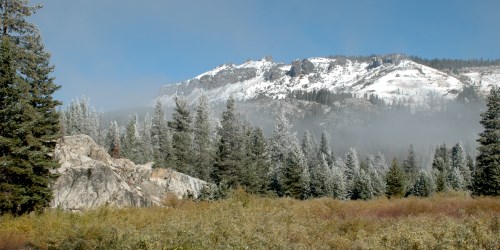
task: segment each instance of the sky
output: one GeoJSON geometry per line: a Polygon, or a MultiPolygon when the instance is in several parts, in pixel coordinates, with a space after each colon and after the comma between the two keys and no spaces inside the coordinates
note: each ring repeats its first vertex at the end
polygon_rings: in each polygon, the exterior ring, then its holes
{"type": "Polygon", "coordinates": [[[287,63],[302,58],[337,55],[364,55],[400,53],[428,58],[473,58],[500,59],[500,0],[353,0],[349,1],[319,0],[149,0],[31,0],[32,5],[40,3],[44,6],[29,20],[38,26],[47,50],[52,54],[51,63],[56,66],[53,75],[62,87],[54,96],[66,105],[73,100],[84,96],[90,99],[91,104],[99,110],[106,111],[124,108],[151,105],[161,86],[189,79],[225,63],[241,64],[249,59],[258,60],[266,56],[272,56],[274,61],[287,63]]]}

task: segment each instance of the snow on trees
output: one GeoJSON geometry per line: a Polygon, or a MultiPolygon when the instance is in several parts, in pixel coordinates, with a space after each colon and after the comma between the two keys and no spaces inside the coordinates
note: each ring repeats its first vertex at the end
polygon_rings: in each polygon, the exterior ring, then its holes
{"type": "Polygon", "coordinates": [[[80,98],[82,99],[77,99],[71,102],[68,107],[62,110],[61,115],[65,119],[61,119],[61,125],[63,126],[65,134],[64,135],[84,134],[89,136],[98,143],[101,143],[100,132],[100,127],[99,116],[94,107],[90,104],[90,100],[85,97],[80,98]]]}

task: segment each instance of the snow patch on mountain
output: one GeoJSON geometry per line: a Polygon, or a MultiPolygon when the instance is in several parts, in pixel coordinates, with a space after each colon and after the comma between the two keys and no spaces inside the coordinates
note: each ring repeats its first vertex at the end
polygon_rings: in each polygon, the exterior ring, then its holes
{"type": "Polygon", "coordinates": [[[189,80],[164,86],[156,100],[160,100],[164,105],[174,106],[174,96],[182,96],[190,101],[196,101],[203,92],[212,103],[224,102],[231,96],[238,100],[249,100],[263,96],[278,99],[286,98],[294,91],[311,91],[325,89],[335,92],[350,92],[359,97],[374,94],[381,98],[387,103],[403,100],[417,105],[424,106],[432,99],[452,99],[461,91],[464,85],[477,85],[481,91],[485,92],[494,85],[500,85],[500,67],[496,66],[480,68],[466,68],[456,74],[446,73],[415,62],[403,55],[376,56],[370,60],[360,60],[344,57],[318,57],[294,61],[290,64],[277,63],[268,58],[256,61],[248,61],[240,65],[225,64],[189,80]]]}

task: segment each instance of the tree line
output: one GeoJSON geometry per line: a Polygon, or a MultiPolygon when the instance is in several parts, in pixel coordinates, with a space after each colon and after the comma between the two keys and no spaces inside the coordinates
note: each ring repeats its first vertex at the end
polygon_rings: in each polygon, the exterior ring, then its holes
{"type": "MultiPolygon", "coordinates": [[[[378,196],[401,197],[412,195],[417,196],[428,196],[435,192],[454,190],[469,190],[479,194],[489,194],[498,195],[498,107],[498,90],[493,89],[488,100],[489,110],[497,108],[488,114],[484,112],[482,125],[494,124],[490,132],[480,135],[490,139],[479,139],[480,144],[484,141],[495,145],[480,146],[476,162],[470,153],[466,152],[460,142],[450,147],[444,144],[436,146],[432,166],[422,166],[416,161],[417,157],[411,144],[405,158],[399,161],[395,157],[389,164],[381,153],[366,156],[365,160],[360,160],[356,150],[352,147],[344,157],[335,156],[332,150],[328,132],[321,133],[319,143],[314,134],[306,130],[299,141],[284,113],[277,116],[272,135],[267,139],[261,128],[252,126],[249,122],[242,119],[236,108],[234,99],[229,99],[218,123],[211,122],[209,109],[206,97],[202,96],[198,101],[193,115],[185,100],[179,97],[175,99],[175,106],[171,121],[167,119],[161,103],[157,102],[153,116],[146,115],[143,122],[139,122],[137,116],[131,116],[126,128],[120,129],[115,121],[110,123],[103,142],[109,153],[115,157],[126,157],[138,163],[154,161],[154,167],[169,167],[179,171],[216,184],[216,187],[205,191],[205,198],[224,197],[230,189],[243,186],[248,192],[264,195],[287,196],[302,199],[327,196],[342,199],[370,199],[378,196]],[[490,173],[486,177],[484,171],[490,173]],[[489,137],[497,136],[496,140],[489,137]]],[[[61,116],[70,121],[74,108],[69,107],[61,116]]],[[[93,122],[77,122],[82,125],[93,122]]]]}
{"type": "Polygon", "coordinates": [[[462,59],[437,59],[439,58],[431,59],[427,59],[415,56],[408,57],[415,62],[421,64],[440,70],[448,70],[453,71],[469,67],[479,67],[496,66],[500,65],[500,59],[470,59],[466,60],[462,59]]]}
{"type": "Polygon", "coordinates": [[[430,111],[437,111],[445,110],[446,105],[453,103],[477,104],[482,101],[481,97],[478,93],[478,86],[470,85],[463,87],[454,100],[445,100],[436,93],[430,93],[424,103],[419,103],[415,104],[411,98],[407,99],[393,100],[393,103],[388,103],[374,93],[366,93],[358,96],[350,92],[337,92],[326,89],[315,89],[311,91],[299,90],[295,90],[289,93],[287,97],[292,99],[313,102],[331,107],[335,107],[336,104],[350,98],[362,98],[367,100],[372,104],[380,108],[388,108],[396,110],[408,110],[413,105],[415,109],[424,110],[428,104],[430,111]]]}

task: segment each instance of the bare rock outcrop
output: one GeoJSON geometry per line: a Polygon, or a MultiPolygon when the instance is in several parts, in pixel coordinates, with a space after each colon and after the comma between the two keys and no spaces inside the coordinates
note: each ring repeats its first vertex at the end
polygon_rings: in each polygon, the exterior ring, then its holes
{"type": "Polygon", "coordinates": [[[167,195],[174,195],[180,198],[185,197],[197,198],[206,182],[169,169],[151,169],[152,163],[137,165],[127,159],[113,159],[102,147],[98,145],[89,137],[85,135],[77,135],[63,137],[58,143],[53,156],[60,162],[60,167],[56,170],[59,176],[53,187],[53,199],[50,206],[61,208],[65,210],[81,210],[106,205],[111,205],[119,207],[132,206],[145,207],[155,205],[161,205],[161,200],[167,195]]]}
{"type": "Polygon", "coordinates": [[[297,60],[293,62],[292,61],[292,66],[289,72],[288,72],[290,76],[295,77],[297,77],[301,75],[306,75],[312,73],[314,73],[315,67],[313,63],[307,59],[302,59],[304,60],[297,60]]]}

